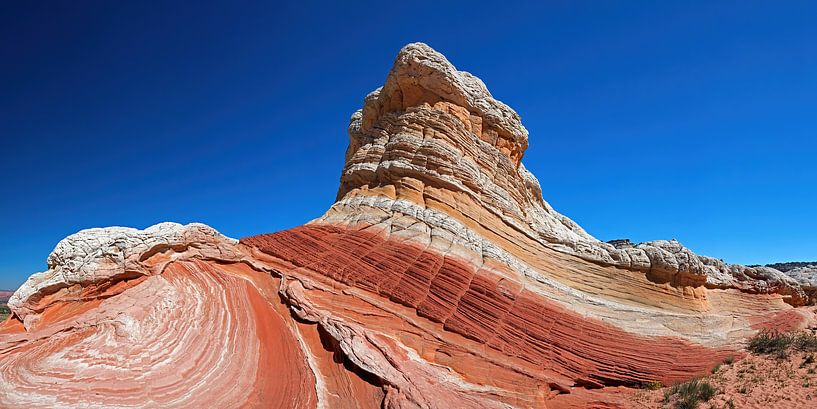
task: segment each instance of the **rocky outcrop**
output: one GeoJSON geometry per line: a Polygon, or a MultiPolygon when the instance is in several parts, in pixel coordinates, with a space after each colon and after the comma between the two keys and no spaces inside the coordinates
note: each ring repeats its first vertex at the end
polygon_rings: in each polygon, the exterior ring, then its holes
{"type": "MultiPolygon", "coordinates": [[[[746,291],[783,294],[792,305],[803,305],[809,300],[795,282],[777,270],[731,265],[710,257],[699,256],[676,241],[659,240],[632,245],[617,246],[596,240],[570,219],[556,211],[543,199],[539,182],[520,162],[528,143],[528,133],[512,109],[493,98],[481,81],[469,73],[457,70],[443,56],[424,44],[417,43],[403,47],[384,85],[366,97],[363,109],[354,113],[349,127],[350,142],[336,207],[355,202],[359,196],[375,189],[421,205],[428,199],[449,202],[458,201],[453,218],[480,221],[483,213],[489,213],[509,234],[523,235],[542,245],[595,262],[647,272],[652,279],[679,285],[740,288],[746,291]],[[457,198],[440,198],[438,191],[457,198]]],[[[353,213],[349,217],[361,217],[353,213]]]]}
{"type": "MultiPolygon", "coordinates": [[[[784,265],[780,267],[785,275],[791,278],[805,293],[809,299],[809,303],[813,305],[813,304],[817,303],[817,263],[783,263],[784,265]]],[[[774,268],[768,267],[759,267],[757,268],[769,269],[776,271],[778,270],[774,268]]]]}
{"type": "MultiPolygon", "coordinates": [[[[405,310],[430,324],[441,324],[443,329],[473,341],[473,355],[490,355],[479,350],[486,348],[520,361],[516,369],[525,368],[530,374],[547,367],[555,379],[565,379],[565,388],[575,384],[596,387],[620,384],[634,385],[654,379],[669,383],[706,371],[709,364],[734,353],[728,350],[709,349],[677,339],[652,339],[631,334],[598,320],[582,317],[531,289],[499,265],[478,264],[404,240],[382,237],[378,232],[316,225],[302,227],[287,231],[242,239],[242,244],[254,247],[282,262],[290,263],[318,277],[368,292],[379,304],[392,303],[394,309],[405,310]],[[658,360],[634,360],[633,356],[648,347],[662,358],[658,360]],[[574,342],[584,334],[597,334],[580,342],[574,342]]],[[[468,368],[449,363],[461,373],[469,373],[468,368]]]]}
{"type": "Polygon", "coordinates": [[[163,223],[141,231],[120,227],[84,230],[61,241],[48,258],[49,271],[33,275],[9,301],[15,316],[0,327],[0,407],[230,407],[280,401],[280,407],[314,407],[317,399],[306,360],[298,342],[288,326],[289,316],[275,309],[274,290],[268,290],[268,277],[239,262],[234,240],[225,237],[206,225],[163,223]],[[302,380],[302,384],[289,384],[286,379],[302,380]]]}
{"type": "Polygon", "coordinates": [[[165,223],[143,230],[116,228],[84,230],[61,241],[49,257],[47,271],[33,275],[10,299],[13,316],[0,325],[0,406],[53,407],[506,408],[625,407],[634,386],[657,381],[667,384],[703,374],[729,356],[741,357],[744,340],[759,330],[800,328],[811,323],[814,314],[799,307],[812,297],[812,271],[736,266],[695,254],[676,241],[600,242],[544,201],[540,184],[522,163],[529,136],[513,109],[493,98],[479,78],[458,70],[437,52],[419,42],[402,48],[383,86],[368,95],[348,126],[350,141],[336,202],[321,218],[291,230],[233,240],[206,226],[165,223]]]}
{"type": "MultiPolygon", "coordinates": [[[[145,262],[152,257],[172,249],[176,253],[184,253],[189,250],[206,255],[218,257],[229,253],[233,239],[226,238],[208,226],[201,224],[182,225],[175,223],[161,223],[144,230],[120,227],[98,228],[83,230],[60,241],[47,259],[48,270],[31,276],[10,298],[9,305],[14,311],[15,315],[30,327],[30,319],[37,315],[31,313],[43,311],[54,297],[63,302],[69,299],[82,300],[84,292],[91,288],[97,291],[99,286],[112,286],[119,282],[153,274],[145,262]]],[[[162,265],[170,260],[163,260],[162,265]]]]}
{"type": "MultiPolygon", "coordinates": [[[[767,267],[775,269],[784,273],[797,268],[802,268],[806,267],[813,268],[817,268],[817,262],[784,262],[782,263],[777,263],[767,264],[763,267],[767,267]]],[[[760,267],[757,265],[753,265],[752,267],[760,267]]]]}

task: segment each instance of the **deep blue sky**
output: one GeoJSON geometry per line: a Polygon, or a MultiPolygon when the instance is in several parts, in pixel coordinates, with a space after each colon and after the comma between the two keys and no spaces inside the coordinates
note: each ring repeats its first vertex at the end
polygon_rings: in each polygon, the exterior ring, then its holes
{"type": "Polygon", "coordinates": [[[501,2],[380,2],[363,5],[336,2],[308,5],[230,2],[218,4],[82,1],[6,3],[0,15],[0,166],[3,193],[0,202],[0,287],[15,288],[32,272],[45,269],[46,256],[60,239],[83,228],[115,224],[143,228],[161,221],[204,222],[235,238],[296,226],[321,215],[333,202],[348,140],[345,131],[349,117],[369,91],[381,85],[401,45],[422,40],[444,53],[454,64],[483,78],[495,96],[517,109],[530,133],[530,146],[523,161],[540,179],[546,200],[602,240],[625,237],[638,241],[675,237],[697,252],[744,264],[817,259],[817,33],[816,2],[548,2],[535,6],[501,2]]]}

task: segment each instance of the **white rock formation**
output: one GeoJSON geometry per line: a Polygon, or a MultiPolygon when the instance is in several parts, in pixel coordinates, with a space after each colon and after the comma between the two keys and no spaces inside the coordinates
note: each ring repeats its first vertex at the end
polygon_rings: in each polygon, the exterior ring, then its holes
{"type": "Polygon", "coordinates": [[[165,222],[141,230],[124,227],[93,228],[80,231],[60,241],[47,259],[48,270],[33,274],[10,298],[8,304],[13,313],[25,321],[25,317],[31,312],[29,308],[32,297],[46,295],[76,284],[85,285],[98,282],[113,281],[131,275],[142,275],[151,274],[141,264],[145,259],[169,249],[175,250],[179,253],[188,248],[193,248],[200,252],[216,257],[232,250],[230,246],[238,241],[222,235],[211,227],[198,223],[183,225],[177,223],[165,222]]]}
{"type": "MultiPolygon", "coordinates": [[[[373,187],[393,184],[396,188],[413,189],[420,195],[428,195],[427,186],[467,195],[475,204],[451,203],[452,207],[479,207],[490,212],[511,228],[551,248],[601,264],[618,266],[646,272],[655,281],[685,286],[732,287],[752,292],[776,292],[787,296],[790,303],[801,306],[809,299],[794,279],[774,269],[729,265],[717,259],[697,255],[677,241],[662,240],[616,246],[596,239],[567,217],[554,210],[543,198],[540,183],[520,162],[528,143],[528,133],[517,114],[511,108],[492,97],[482,81],[467,72],[459,71],[441,54],[421,42],[406,45],[399,53],[384,86],[370,93],[365,99],[363,109],[354,113],[349,126],[350,144],[338,194],[339,203],[373,187]]],[[[451,199],[434,197],[442,202],[451,199]]]]}

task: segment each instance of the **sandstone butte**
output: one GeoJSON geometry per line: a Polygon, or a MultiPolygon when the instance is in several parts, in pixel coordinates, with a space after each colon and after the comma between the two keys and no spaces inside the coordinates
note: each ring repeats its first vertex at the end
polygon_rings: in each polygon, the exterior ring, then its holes
{"type": "Polygon", "coordinates": [[[426,44],[414,43],[401,49],[383,86],[370,93],[348,124],[349,144],[336,201],[321,218],[294,229],[233,240],[202,224],[162,223],[143,230],[118,227],[86,229],[62,240],[47,259],[48,271],[34,274],[8,301],[13,314],[0,325],[0,407],[213,408],[623,408],[633,387],[656,381],[666,385],[705,374],[729,355],[741,360],[746,339],[763,329],[790,330],[813,325],[813,312],[804,307],[817,295],[814,266],[784,272],[771,268],[733,265],[695,254],[676,241],[605,244],[544,202],[539,182],[522,164],[529,134],[512,108],[493,98],[480,79],[455,67],[426,44]]]}

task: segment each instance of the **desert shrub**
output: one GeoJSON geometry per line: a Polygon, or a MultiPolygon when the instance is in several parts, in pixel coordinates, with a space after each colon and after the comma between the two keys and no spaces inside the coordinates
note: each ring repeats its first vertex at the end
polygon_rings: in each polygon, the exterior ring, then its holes
{"type": "Polygon", "coordinates": [[[793,349],[806,352],[817,352],[817,336],[808,332],[801,332],[797,333],[793,332],[763,331],[748,340],[747,349],[753,353],[773,355],[779,358],[783,358],[787,357],[789,349],[793,349]]]}
{"type": "Polygon", "coordinates": [[[728,357],[724,359],[723,363],[729,365],[733,364],[735,360],[735,357],[733,356],[728,356],[728,357]]]}
{"type": "Polygon", "coordinates": [[[802,351],[811,351],[809,352],[817,351],[817,336],[811,333],[806,332],[802,332],[794,336],[793,345],[795,349],[802,351]]]}
{"type": "Polygon", "coordinates": [[[705,401],[709,401],[713,397],[715,396],[717,392],[715,388],[711,384],[707,382],[701,382],[698,389],[698,396],[701,400],[705,401]]]}
{"type": "Polygon", "coordinates": [[[795,338],[792,334],[775,331],[763,331],[748,340],[747,349],[752,352],[758,354],[784,354],[792,344],[795,338]]]}
{"type": "Polygon", "coordinates": [[[701,401],[709,401],[716,393],[716,389],[708,382],[697,378],[680,384],[673,385],[669,390],[665,391],[664,398],[665,402],[669,402],[675,396],[675,409],[695,409],[701,401]]]}
{"type": "Polygon", "coordinates": [[[696,409],[698,406],[698,401],[696,400],[688,399],[686,400],[682,400],[677,402],[675,406],[676,409],[696,409]]]}

